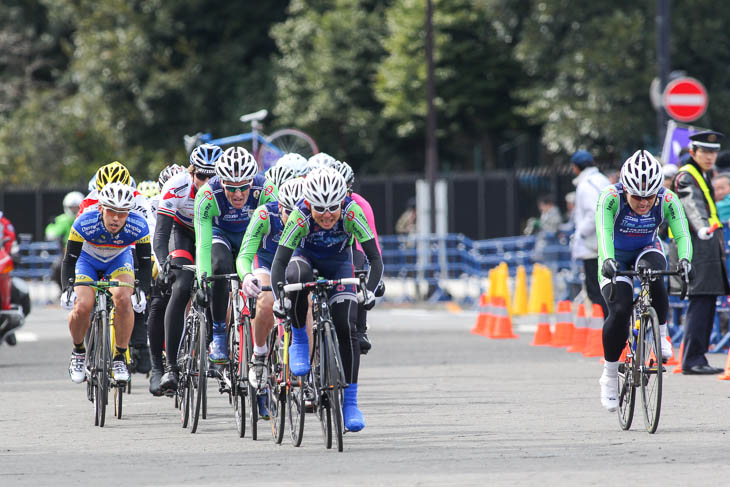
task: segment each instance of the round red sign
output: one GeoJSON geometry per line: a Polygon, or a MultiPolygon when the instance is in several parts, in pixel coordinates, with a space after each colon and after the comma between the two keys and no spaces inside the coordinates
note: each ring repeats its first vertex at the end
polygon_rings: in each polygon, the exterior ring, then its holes
{"type": "Polygon", "coordinates": [[[704,114],[708,105],[708,95],[706,90],[702,83],[694,78],[688,77],[682,77],[674,80],[668,83],[663,94],[663,102],[668,115],[679,122],[691,122],[696,120],[704,114]]]}

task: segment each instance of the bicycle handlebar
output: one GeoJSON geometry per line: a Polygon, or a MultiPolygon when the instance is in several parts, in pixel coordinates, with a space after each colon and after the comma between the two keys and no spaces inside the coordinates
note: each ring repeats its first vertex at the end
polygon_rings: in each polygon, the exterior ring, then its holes
{"type": "Polygon", "coordinates": [[[616,281],[616,277],[637,277],[641,280],[662,276],[679,276],[682,283],[681,290],[680,300],[684,300],[687,294],[687,292],[689,277],[685,271],[679,267],[675,270],[671,271],[650,269],[650,268],[641,267],[637,270],[633,270],[617,271],[611,279],[611,287],[609,297],[609,302],[614,302],[614,293],[616,281]]]}
{"type": "Polygon", "coordinates": [[[308,282],[287,284],[283,286],[283,291],[288,293],[316,287],[323,287],[328,288],[340,285],[354,285],[359,286],[362,281],[358,278],[341,278],[343,279],[329,280],[320,280],[308,282]]]}

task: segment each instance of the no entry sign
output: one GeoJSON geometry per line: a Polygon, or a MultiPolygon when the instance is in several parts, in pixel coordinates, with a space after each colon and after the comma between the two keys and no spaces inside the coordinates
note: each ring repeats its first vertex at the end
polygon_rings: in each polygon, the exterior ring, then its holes
{"type": "Polygon", "coordinates": [[[668,115],[679,122],[691,122],[696,120],[704,114],[708,105],[708,97],[706,89],[701,82],[694,78],[688,77],[682,77],[674,80],[668,83],[663,94],[663,103],[668,115]]]}

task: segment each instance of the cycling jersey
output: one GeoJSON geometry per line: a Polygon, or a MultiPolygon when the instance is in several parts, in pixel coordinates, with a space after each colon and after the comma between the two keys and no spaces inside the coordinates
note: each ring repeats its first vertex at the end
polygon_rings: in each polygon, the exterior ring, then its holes
{"type": "Polygon", "coordinates": [[[280,238],[280,244],[295,251],[295,255],[303,253],[317,260],[330,258],[345,251],[349,247],[352,237],[361,243],[374,239],[374,235],[361,208],[349,195],[343,202],[342,216],[332,228],[328,230],[324,229],[317,224],[312,217],[311,210],[305,205],[304,201],[300,201],[290,215],[286,225],[280,238]]]}
{"type": "Polygon", "coordinates": [[[193,182],[193,177],[189,172],[185,171],[174,175],[165,183],[161,191],[160,201],[158,210],[158,214],[169,216],[188,229],[193,230],[194,204],[196,192],[193,182]]]}
{"type": "Polygon", "coordinates": [[[236,262],[237,271],[241,277],[252,272],[252,263],[255,257],[267,263],[269,268],[277,247],[284,226],[281,220],[279,205],[278,201],[272,201],[256,209],[246,231],[236,262]]]}
{"type": "Polygon", "coordinates": [[[123,252],[130,246],[137,243],[144,244],[150,244],[149,228],[144,218],[134,210],[130,211],[125,224],[117,234],[111,234],[104,226],[101,212],[96,209],[90,209],[75,220],[69,236],[69,242],[83,242],[82,251],[88,254],[95,259],[102,262],[109,262],[123,252]]]}
{"type": "Polygon", "coordinates": [[[213,239],[213,228],[222,230],[217,236],[234,242],[240,242],[238,236],[242,237],[247,228],[254,210],[258,207],[271,201],[275,201],[278,196],[278,191],[275,185],[266,179],[263,174],[257,174],[252,181],[247,200],[240,209],[235,208],[227,199],[221,180],[217,176],[208,181],[198,192],[195,199],[194,219],[196,242],[196,258],[198,275],[211,273],[211,251],[213,239]]]}
{"type": "MultiPolygon", "coordinates": [[[[375,224],[374,215],[372,208],[368,201],[363,197],[357,193],[352,192],[350,195],[353,200],[360,206],[367,220],[369,226],[373,233],[378,250],[382,255],[382,251],[379,244],[379,241],[375,224]]],[[[362,248],[359,242],[354,241],[355,248],[362,253],[362,248]]]]}
{"type": "Polygon", "coordinates": [[[658,193],[654,205],[646,215],[639,215],[632,210],[627,201],[627,193],[620,182],[606,188],[600,193],[596,213],[596,227],[598,240],[599,260],[598,268],[601,269],[602,263],[606,258],[615,258],[616,251],[631,252],[652,247],[658,240],[657,233],[659,225],[666,219],[677,243],[680,258],[692,259],[692,249],[687,220],[682,206],[676,194],[662,187],[658,193]]]}

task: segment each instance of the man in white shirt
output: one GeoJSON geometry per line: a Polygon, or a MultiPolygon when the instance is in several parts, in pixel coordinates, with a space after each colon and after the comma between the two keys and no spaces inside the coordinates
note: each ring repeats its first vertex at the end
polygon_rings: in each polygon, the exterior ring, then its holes
{"type": "Polygon", "coordinates": [[[595,213],[598,198],[602,189],[610,184],[609,180],[598,170],[590,153],[585,150],[579,150],[571,157],[572,169],[576,177],[572,182],[576,187],[575,206],[573,216],[575,231],[572,246],[572,259],[583,261],[585,278],[584,282],[587,294],[592,303],[597,303],[601,305],[605,316],[607,316],[607,308],[600,290],[597,273],[598,269],[598,251],[596,235],[595,213]]]}

